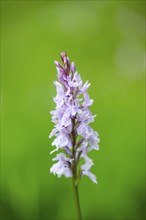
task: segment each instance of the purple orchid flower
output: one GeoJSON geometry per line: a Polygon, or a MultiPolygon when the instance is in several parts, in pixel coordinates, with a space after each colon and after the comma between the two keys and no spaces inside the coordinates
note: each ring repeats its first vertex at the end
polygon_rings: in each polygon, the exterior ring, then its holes
{"type": "Polygon", "coordinates": [[[52,160],[57,162],[51,167],[50,172],[59,177],[63,175],[66,177],[73,177],[74,181],[78,183],[82,176],[86,175],[95,183],[97,183],[96,177],[90,170],[93,163],[92,159],[86,154],[93,149],[98,151],[99,147],[98,143],[100,140],[97,132],[93,131],[89,124],[94,121],[94,117],[89,109],[89,107],[93,104],[93,100],[89,96],[87,92],[90,85],[87,81],[84,85],[80,76],[76,70],[74,62],[70,63],[69,59],[65,52],[61,52],[61,57],[63,65],[56,61],[54,61],[57,70],[58,76],[58,81],[54,82],[56,88],[57,94],[54,98],[54,102],[56,103],[56,107],[54,111],[51,111],[52,117],[52,122],[54,122],[55,126],[50,135],[50,138],[55,135],[55,138],[52,144],[56,148],[50,153],[54,153],[56,151],[60,150],[64,151],[60,153],[52,160]],[[86,162],[84,164],[80,163],[81,160],[86,162]]]}

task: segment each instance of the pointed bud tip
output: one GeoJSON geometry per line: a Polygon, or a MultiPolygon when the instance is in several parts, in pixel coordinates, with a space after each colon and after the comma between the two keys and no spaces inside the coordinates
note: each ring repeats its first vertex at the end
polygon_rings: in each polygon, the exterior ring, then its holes
{"type": "Polygon", "coordinates": [[[55,60],[54,63],[58,68],[59,62],[55,60]]]}
{"type": "Polygon", "coordinates": [[[67,56],[66,52],[64,51],[62,52],[61,53],[61,57],[63,57],[67,56]]]}
{"type": "Polygon", "coordinates": [[[63,62],[66,60],[67,56],[66,52],[61,52],[61,56],[60,54],[62,61],[63,62]]]}
{"type": "Polygon", "coordinates": [[[76,70],[76,67],[74,62],[72,62],[71,65],[71,71],[73,74],[76,70]]]}

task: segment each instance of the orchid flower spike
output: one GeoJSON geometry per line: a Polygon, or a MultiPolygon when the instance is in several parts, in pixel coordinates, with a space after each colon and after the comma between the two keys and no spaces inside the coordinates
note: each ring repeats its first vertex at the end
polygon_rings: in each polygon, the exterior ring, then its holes
{"type": "Polygon", "coordinates": [[[82,176],[86,175],[95,183],[97,183],[96,176],[90,171],[93,161],[87,155],[92,149],[96,150],[100,149],[98,144],[100,140],[97,133],[88,125],[94,121],[95,115],[94,117],[89,109],[89,107],[94,103],[87,92],[90,85],[87,81],[84,85],[79,74],[76,70],[75,64],[74,62],[70,63],[70,61],[66,53],[62,51],[61,56],[62,64],[56,61],[54,61],[57,71],[58,81],[53,82],[55,83],[57,94],[53,101],[57,104],[55,110],[51,111],[52,117],[52,121],[55,125],[49,137],[56,136],[52,144],[55,148],[51,153],[57,152],[60,150],[61,152],[52,160],[57,162],[51,167],[50,172],[59,177],[63,175],[66,177],[73,177],[75,184],[78,184],[82,176]]]}

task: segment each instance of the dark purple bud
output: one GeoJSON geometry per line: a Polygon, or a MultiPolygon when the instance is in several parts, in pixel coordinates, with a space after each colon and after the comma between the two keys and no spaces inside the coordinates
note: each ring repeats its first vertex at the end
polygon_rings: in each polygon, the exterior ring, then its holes
{"type": "Polygon", "coordinates": [[[65,70],[62,66],[62,68],[57,68],[57,72],[62,75],[65,75],[65,70]]]}
{"type": "Polygon", "coordinates": [[[68,58],[66,53],[64,52],[62,52],[61,55],[62,62],[64,63],[64,68],[67,75],[69,74],[70,70],[70,63],[69,58],[68,58]]]}
{"type": "Polygon", "coordinates": [[[80,159],[81,153],[82,155],[82,150],[78,152],[76,160],[77,163],[77,165],[80,159]]]}
{"type": "Polygon", "coordinates": [[[76,67],[74,61],[73,63],[72,61],[71,66],[70,68],[72,73],[74,73],[76,71],[76,67]]]}
{"type": "Polygon", "coordinates": [[[61,68],[63,68],[61,64],[57,61],[54,61],[54,65],[55,63],[56,67],[61,68]]]}
{"type": "Polygon", "coordinates": [[[64,149],[66,153],[70,156],[72,156],[71,150],[66,146],[64,149]]]}
{"type": "Polygon", "coordinates": [[[75,148],[76,149],[82,144],[85,139],[86,138],[83,138],[81,139],[76,143],[75,148]]]}
{"type": "Polygon", "coordinates": [[[70,70],[70,62],[68,56],[65,60],[65,64],[64,62],[65,66],[65,69],[67,74],[69,74],[70,70]]]}
{"type": "Polygon", "coordinates": [[[61,52],[61,58],[63,63],[64,63],[66,58],[67,58],[67,56],[66,52],[61,52]]]}

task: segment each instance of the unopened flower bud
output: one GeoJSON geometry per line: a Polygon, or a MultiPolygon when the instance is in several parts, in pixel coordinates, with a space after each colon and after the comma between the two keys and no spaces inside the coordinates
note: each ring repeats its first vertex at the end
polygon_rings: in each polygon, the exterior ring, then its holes
{"type": "Polygon", "coordinates": [[[64,63],[67,56],[66,52],[61,52],[61,58],[63,63],[64,63]]]}
{"type": "Polygon", "coordinates": [[[71,65],[70,69],[73,74],[76,70],[76,67],[74,62],[72,62],[71,65]]]}

